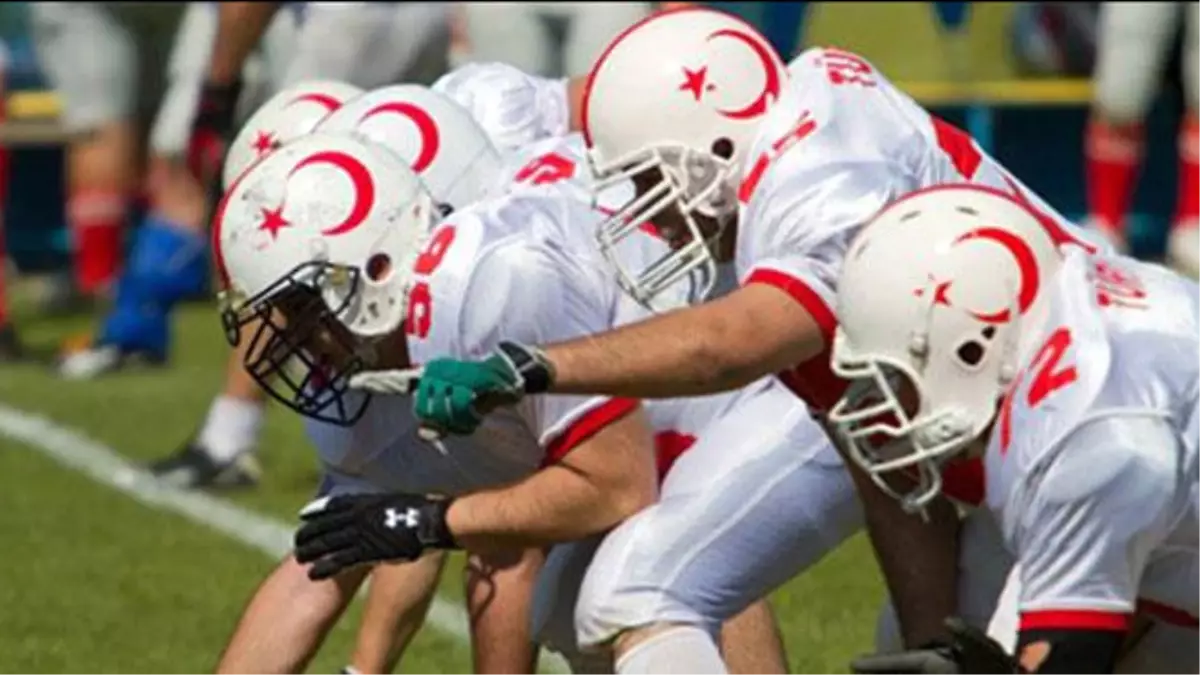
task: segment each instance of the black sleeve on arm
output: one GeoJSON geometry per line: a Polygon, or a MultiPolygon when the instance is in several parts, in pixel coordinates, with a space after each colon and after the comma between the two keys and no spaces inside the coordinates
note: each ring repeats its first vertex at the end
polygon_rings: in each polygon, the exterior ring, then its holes
{"type": "Polygon", "coordinates": [[[1084,629],[1036,629],[1021,631],[1018,641],[1017,657],[1026,668],[1033,665],[1024,655],[1027,648],[1044,642],[1049,646],[1048,653],[1032,672],[1041,673],[1111,673],[1115,670],[1117,658],[1126,636],[1127,631],[1084,629]]]}

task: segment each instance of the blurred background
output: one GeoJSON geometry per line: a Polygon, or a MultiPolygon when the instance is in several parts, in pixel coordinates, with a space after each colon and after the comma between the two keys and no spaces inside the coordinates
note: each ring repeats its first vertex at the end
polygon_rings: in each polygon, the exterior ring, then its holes
{"type": "MultiPolygon", "coordinates": [[[[787,58],[808,45],[836,45],[862,54],[922,103],[968,130],[1009,168],[1070,217],[1086,217],[1084,132],[1092,90],[1089,81],[1095,56],[1098,3],[1079,2],[897,3],[871,2],[705,2],[743,16],[768,34],[787,58]]],[[[61,108],[36,57],[27,2],[0,3],[0,35],[10,55],[6,74],[9,97],[4,143],[17,150],[13,158],[12,188],[5,209],[9,256],[24,270],[50,270],[65,263],[67,246],[58,181],[61,136],[54,134],[54,119],[61,108]]],[[[1173,27],[1161,86],[1146,122],[1144,165],[1129,220],[1133,251],[1147,257],[1161,256],[1174,206],[1176,185],[1175,132],[1183,106],[1179,62],[1183,21],[1173,27]]],[[[455,56],[470,60],[469,47],[455,56]]]]}
{"type": "MultiPolygon", "coordinates": [[[[0,98],[0,252],[5,263],[0,280],[0,532],[5,533],[5,571],[0,586],[0,669],[21,672],[203,672],[211,669],[253,587],[288,548],[297,510],[312,496],[320,473],[297,414],[268,405],[232,359],[208,292],[203,225],[196,194],[171,195],[170,179],[154,188],[153,173],[106,194],[113,138],[83,127],[79,111],[68,115],[52,82],[66,82],[101,101],[109,86],[154,91],[176,63],[166,54],[184,10],[218,3],[2,3],[0,7],[3,94],[0,98]],[[141,246],[152,253],[127,258],[134,276],[177,253],[188,253],[191,278],[159,307],[153,280],[179,270],[149,269],[149,299],[134,298],[131,319],[104,305],[127,251],[141,246]],[[157,48],[131,50],[136,73],[129,82],[98,81],[80,67],[114,57],[113,48],[66,31],[119,16],[122,29],[157,48]],[[103,331],[130,321],[147,343],[108,353],[91,333],[103,317],[103,331]],[[55,361],[77,337],[94,350],[73,370],[55,361]],[[147,351],[157,368],[124,368],[122,357],[147,351]],[[57,41],[77,64],[45,63],[57,41]],[[10,327],[18,327],[26,358],[18,358],[10,327]],[[184,235],[168,221],[191,221],[192,234],[184,235]],[[90,263],[78,255],[85,244],[100,256],[90,263]],[[154,215],[173,202],[193,206],[154,215]],[[150,312],[152,328],[137,325],[150,312]]],[[[967,130],[1019,178],[1072,220],[1102,227],[1140,257],[1196,265],[1195,3],[1114,3],[1106,33],[1100,3],[1076,2],[711,2],[758,25],[787,60],[809,45],[835,46],[858,52],[931,111],[967,130]],[[1097,63],[1106,59],[1100,89],[1094,79],[1097,63]]],[[[503,60],[546,76],[574,75],[631,13],[629,3],[287,3],[278,16],[282,47],[266,44],[246,72],[246,89],[265,88],[297,53],[295,34],[318,9],[365,13],[367,6],[426,7],[423,23],[399,17],[396,28],[424,46],[409,75],[427,84],[454,65],[476,60],[503,60]],[[536,40],[511,32],[517,16],[532,17],[536,40]],[[571,45],[581,27],[597,30],[590,45],[571,45]]],[[[849,657],[870,647],[883,591],[867,544],[857,536],[811,571],[771,596],[794,672],[844,672],[849,657]]],[[[459,576],[446,574],[426,625],[405,653],[401,669],[417,672],[464,672],[470,668],[459,576]]],[[[348,661],[361,608],[355,605],[314,662],[314,672],[334,672],[348,661]]],[[[140,130],[146,136],[158,102],[147,100],[140,130]]],[[[154,167],[154,152],[141,152],[145,164],[154,167]]],[[[327,44],[354,39],[334,33],[327,44]]]]}

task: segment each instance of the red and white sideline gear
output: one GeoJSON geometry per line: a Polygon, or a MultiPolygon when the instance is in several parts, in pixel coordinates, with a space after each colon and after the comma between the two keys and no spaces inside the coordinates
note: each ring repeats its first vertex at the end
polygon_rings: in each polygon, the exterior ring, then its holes
{"type": "MultiPolygon", "coordinates": [[[[738,274],[744,284],[761,283],[776,286],[790,295],[819,323],[829,346],[836,323],[834,304],[837,277],[850,240],[877,211],[903,193],[944,183],[969,182],[1006,191],[1045,215],[1063,241],[1074,239],[1103,246],[1066,220],[983,151],[965,132],[929,114],[858,55],[832,48],[812,48],[790,63],[791,83],[765,117],[746,163],[738,198],[742,203],[736,255],[738,274]]],[[[844,390],[829,370],[829,350],[781,375],[785,383],[817,410],[827,408],[844,390]]]]}

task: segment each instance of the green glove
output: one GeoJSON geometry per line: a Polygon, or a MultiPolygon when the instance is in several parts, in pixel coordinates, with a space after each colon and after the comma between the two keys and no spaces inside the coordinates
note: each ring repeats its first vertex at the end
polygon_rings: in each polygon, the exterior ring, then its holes
{"type": "Polygon", "coordinates": [[[462,361],[450,359],[436,359],[426,364],[415,390],[414,411],[422,427],[444,434],[468,435],[474,432],[486,414],[499,406],[516,404],[525,395],[548,391],[553,379],[553,368],[540,349],[503,341],[493,354],[483,361],[462,361]]]}

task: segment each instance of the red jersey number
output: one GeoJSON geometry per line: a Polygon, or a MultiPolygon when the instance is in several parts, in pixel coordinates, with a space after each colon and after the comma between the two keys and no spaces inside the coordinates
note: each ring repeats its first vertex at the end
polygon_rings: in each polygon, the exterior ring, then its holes
{"type": "Polygon", "coordinates": [[[865,87],[873,87],[877,85],[872,67],[861,57],[853,53],[833,48],[823,49],[823,61],[828,79],[833,84],[837,86],[846,85],[855,85],[865,87]]]}
{"type": "Polygon", "coordinates": [[[445,225],[436,230],[425,249],[418,257],[413,269],[416,278],[408,296],[405,329],[407,334],[420,338],[426,337],[430,331],[432,318],[432,294],[427,279],[440,265],[457,235],[454,225],[445,225]]]}
{"type": "MultiPolygon", "coordinates": [[[[1073,340],[1069,329],[1062,327],[1054,331],[1038,351],[1030,366],[1035,371],[1026,396],[1027,405],[1032,408],[1037,406],[1057,391],[1066,387],[1078,379],[1078,371],[1074,365],[1063,365],[1062,361],[1073,340]]],[[[1006,452],[1012,440],[1011,421],[1013,400],[1026,372],[1022,371],[1015,380],[1001,407],[1000,414],[1000,430],[1001,452],[1006,452]]]]}
{"type": "Polygon", "coordinates": [[[517,183],[526,183],[534,185],[542,185],[555,183],[572,178],[575,174],[576,163],[569,158],[557,153],[551,152],[533,159],[515,174],[514,179],[517,183]]]}

